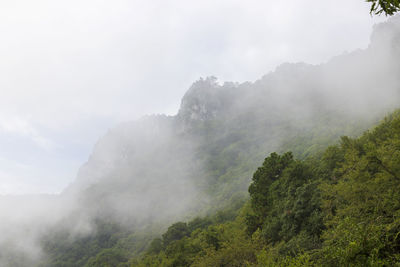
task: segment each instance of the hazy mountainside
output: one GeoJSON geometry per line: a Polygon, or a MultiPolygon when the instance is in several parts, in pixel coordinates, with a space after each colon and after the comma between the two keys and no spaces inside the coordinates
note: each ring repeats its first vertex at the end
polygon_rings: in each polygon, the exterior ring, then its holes
{"type": "Polygon", "coordinates": [[[199,167],[193,157],[194,144],[184,136],[175,133],[173,122],[170,117],[160,116],[145,118],[131,124],[124,124],[112,130],[98,142],[90,159],[81,169],[76,182],[64,194],[76,193],[82,199],[82,203],[95,217],[118,215],[122,222],[125,218],[129,224],[131,220],[137,223],[144,220],[146,221],[156,216],[156,220],[181,214],[185,211],[194,203],[198,193],[193,180],[185,178],[199,171],[199,167]]]}
{"type": "Polygon", "coordinates": [[[249,199],[231,219],[220,220],[218,215],[196,218],[188,222],[175,222],[158,238],[154,239],[144,254],[129,261],[122,261],[116,257],[116,248],[106,257],[100,254],[89,261],[88,266],[99,266],[101,262],[113,262],[115,266],[266,266],[274,267],[283,266],[398,266],[400,257],[400,196],[397,189],[400,184],[399,174],[400,150],[400,112],[396,111],[387,117],[377,126],[366,132],[359,138],[342,137],[338,144],[327,148],[321,155],[303,160],[295,159],[290,151],[283,154],[271,153],[254,173],[249,189],[249,199]]]}
{"type": "MultiPolygon", "coordinates": [[[[268,153],[291,150],[298,159],[321,151],[344,135],[357,136],[398,105],[400,92],[400,17],[396,17],[376,26],[368,48],[339,56],[326,63],[314,66],[302,63],[284,64],[255,82],[236,83],[228,82],[220,85],[214,77],[199,80],[192,85],[183,98],[179,112],[174,116],[149,116],[137,121],[122,124],[111,130],[99,140],[87,162],[81,167],[76,180],[59,197],[56,218],[43,220],[41,224],[47,231],[31,230],[28,219],[23,227],[28,233],[25,237],[30,245],[21,248],[16,246],[15,252],[23,259],[19,262],[10,254],[0,254],[0,261],[4,265],[27,266],[32,253],[31,247],[43,246],[45,252],[43,266],[83,266],[100,253],[109,253],[103,249],[120,248],[125,254],[121,258],[135,255],[143,251],[152,238],[162,233],[170,223],[200,215],[212,215],[220,209],[239,208],[247,197],[247,190],[253,173],[268,153]]],[[[8,246],[11,236],[0,239],[0,246],[8,246]]],[[[8,207],[3,207],[3,214],[8,214],[8,207]]],[[[226,219],[231,218],[228,211],[226,219]]]]}
{"type": "MultiPolygon", "coordinates": [[[[247,167],[251,173],[268,152],[292,149],[298,157],[305,156],[336,140],[342,135],[357,135],[397,106],[400,93],[400,65],[398,61],[400,50],[400,18],[396,17],[388,22],[376,26],[368,49],[338,56],[327,63],[315,66],[302,63],[294,64],[284,64],[254,83],[225,83],[220,86],[215,78],[211,77],[195,82],[182,99],[181,108],[176,116],[150,116],[136,122],[122,124],[114,129],[99,141],[87,163],[81,168],[76,181],[64,194],[81,191],[84,198],[95,203],[101,198],[103,204],[136,216],[135,208],[142,214],[152,210],[158,215],[168,210],[165,215],[179,214],[186,209],[182,204],[191,206],[192,200],[207,191],[225,183],[219,179],[246,161],[251,165],[242,166],[243,172],[247,167]],[[162,202],[174,210],[160,206],[158,210],[148,208],[159,202],[163,198],[162,202]]],[[[247,177],[242,185],[246,188],[249,181],[247,177]]]]}

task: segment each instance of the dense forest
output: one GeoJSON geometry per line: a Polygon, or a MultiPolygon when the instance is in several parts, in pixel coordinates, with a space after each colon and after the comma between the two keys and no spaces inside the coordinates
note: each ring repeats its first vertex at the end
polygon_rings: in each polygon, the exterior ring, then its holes
{"type": "Polygon", "coordinates": [[[340,55],[321,65],[285,63],[255,82],[220,84],[215,77],[201,78],[192,85],[184,96],[178,114],[174,116],[154,115],[117,126],[99,140],[87,162],[80,169],[76,180],[61,195],[48,200],[43,214],[51,213],[51,221],[40,217],[20,226],[23,244],[0,240],[0,263],[6,266],[212,266],[397,266],[400,259],[400,196],[397,191],[400,185],[400,116],[398,101],[400,96],[399,55],[400,17],[395,17],[375,27],[368,48],[340,55]]]}
{"type": "Polygon", "coordinates": [[[295,160],[291,151],[281,155],[274,153],[270,154],[254,174],[249,189],[250,198],[238,210],[234,207],[230,210],[208,217],[196,218],[188,222],[179,222],[172,224],[160,238],[154,239],[143,257],[132,262],[132,266],[397,266],[400,255],[400,212],[400,198],[398,191],[400,184],[400,112],[397,111],[386,118],[376,127],[357,138],[342,137],[338,145],[328,147],[322,154],[302,160],[295,160]]]}

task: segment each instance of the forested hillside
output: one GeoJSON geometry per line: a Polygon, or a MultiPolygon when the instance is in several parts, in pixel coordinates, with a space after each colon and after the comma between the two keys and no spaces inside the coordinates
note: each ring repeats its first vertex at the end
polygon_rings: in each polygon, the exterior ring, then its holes
{"type": "Polygon", "coordinates": [[[320,156],[297,161],[290,152],[279,155],[273,152],[255,172],[249,190],[250,198],[231,220],[224,221],[218,215],[194,219],[188,222],[179,222],[171,225],[161,238],[153,240],[144,257],[137,261],[132,261],[133,266],[397,266],[400,259],[400,243],[399,239],[400,227],[400,197],[398,190],[400,183],[400,112],[394,112],[377,126],[356,139],[343,136],[339,144],[329,147],[320,156]]]}
{"type": "Polygon", "coordinates": [[[0,261],[10,266],[243,266],[352,266],[392,266],[398,259],[398,205],[397,201],[400,121],[399,113],[395,112],[374,128],[383,117],[399,107],[400,85],[400,16],[375,27],[370,46],[366,49],[340,55],[321,65],[285,63],[255,82],[220,84],[214,76],[197,80],[183,97],[179,112],[176,116],[153,115],[117,126],[99,140],[87,162],[81,167],[76,180],[53,203],[56,218],[41,225],[39,234],[33,235],[28,225],[23,225],[28,243],[23,246],[1,240],[0,261]],[[41,251],[32,253],[31,244],[41,251]]]}

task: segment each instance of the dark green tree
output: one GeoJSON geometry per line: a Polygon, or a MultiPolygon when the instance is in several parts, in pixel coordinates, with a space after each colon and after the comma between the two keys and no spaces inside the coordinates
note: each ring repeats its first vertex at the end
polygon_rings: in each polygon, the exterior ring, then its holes
{"type": "Polygon", "coordinates": [[[104,249],[95,257],[93,257],[89,260],[85,266],[88,267],[104,266],[105,267],[127,267],[128,265],[127,260],[128,262],[128,257],[121,251],[117,249],[104,249]]]}
{"type": "Polygon", "coordinates": [[[184,237],[190,235],[189,230],[186,222],[178,222],[176,223],[175,223],[168,228],[167,232],[162,235],[163,243],[164,246],[168,246],[171,242],[182,239],[184,237]]]}
{"type": "Polygon", "coordinates": [[[371,14],[379,15],[383,13],[386,15],[390,15],[391,16],[400,11],[400,1],[398,0],[366,0],[366,1],[371,3],[371,8],[370,10],[371,14]]]}
{"type": "Polygon", "coordinates": [[[317,248],[320,244],[319,237],[323,228],[322,215],[320,207],[320,192],[318,188],[318,181],[315,176],[313,169],[305,162],[293,159],[293,155],[289,152],[280,156],[273,152],[269,157],[265,159],[263,166],[257,170],[253,177],[253,181],[249,188],[251,206],[253,213],[248,214],[246,218],[248,233],[251,234],[260,229],[265,240],[271,244],[276,244],[283,241],[287,243],[280,250],[283,254],[295,252],[300,248],[305,250],[317,248]]]}

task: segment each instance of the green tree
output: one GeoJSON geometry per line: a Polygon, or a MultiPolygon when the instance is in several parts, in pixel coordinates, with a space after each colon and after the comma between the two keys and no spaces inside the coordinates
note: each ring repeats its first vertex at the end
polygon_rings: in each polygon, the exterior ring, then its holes
{"type": "Polygon", "coordinates": [[[127,267],[128,265],[128,259],[126,255],[121,251],[117,249],[104,249],[95,257],[93,257],[89,260],[85,266],[88,267],[96,267],[100,266],[109,267],[127,267]]]}
{"type": "Polygon", "coordinates": [[[370,11],[372,15],[373,14],[378,15],[383,13],[386,15],[393,15],[399,11],[400,11],[400,1],[398,0],[366,0],[367,2],[371,2],[371,7],[370,11]]]}
{"type": "Polygon", "coordinates": [[[187,224],[184,222],[179,222],[175,223],[168,228],[167,232],[162,235],[163,241],[164,246],[168,246],[171,242],[182,239],[184,237],[189,235],[190,234],[189,231],[187,224]]]}
{"type": "Polygon", "coordinates": [[[261,230],[262,235],[269,244],[275,245],[279,243],[284,242],[279,250],[284,254],[291,254],[299,252],[301,250],[307,250],[317,248],[320,244],[319,237],[323,228],[322,217],[322,212],[320,208],[320,192],[318,188],[319,181],[315,177],[313,169],[305,162],[293,159],[293,155],[289,152],[280,156],[273,152],[269,157],[265,159],[263,166],[257,170],[253,177],[253,181],[249,188],[251,206],[254,213],[249,213],[246,218],[247,229],[249,234],[253,234],[257,229],[261,230]]]}
{"type": "Polygon", "coordinates": [[[324,245],[322,252],[323,266],[396,266],[400,259],[400,196],[397,191],[400,186],[400,113],[396,112],[372,131],[368,132],[358,139],[343,138],[341,145],[345,160],[338,167],[341,177],[321,186],[323,193],[323,207],[325,211],[325,221],[327,228],[323,235],[324,245]]]}

